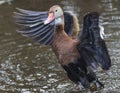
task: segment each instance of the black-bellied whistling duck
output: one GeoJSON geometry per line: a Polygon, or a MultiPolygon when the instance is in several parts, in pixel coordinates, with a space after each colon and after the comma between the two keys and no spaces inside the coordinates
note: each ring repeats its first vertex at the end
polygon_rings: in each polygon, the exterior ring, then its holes
{"type": "Polygon", "coordinates": [[[21,30],[19,30],[19,32],[26,36],[31,37],[35,40],[46,45],[50,45],[56,55],[59,62],[66,72],[70,80],[84,88],[88,91],[92,90],[92,87],[96,87],[98,89],[105,86],[98,80],[94,71],[99,66],[104,70],[109,70],[110,66],[111,66],[111,62],[105,43],[103,39],[103,35],[102,28],[99,22],[100,18],[98,13],[97,12],[93,12],[86,14],[83,20],[84,21],[83,25],[83,29],[81,35],[78,39],[74,39],[69,36],[70,35],[74,32],[75,28],[79,28],[77,23],[76,25],[77,20],[74,16],[68,13],[64,12],[63,11],[61,7],[57,5],[55,5],[50,8],[49,12],[36,12],[19,9],[18,9],[20,13],[15,13],[15,16],[17,20],[16,22],[19,24],[26,26],[26,28],[21,30]]]}

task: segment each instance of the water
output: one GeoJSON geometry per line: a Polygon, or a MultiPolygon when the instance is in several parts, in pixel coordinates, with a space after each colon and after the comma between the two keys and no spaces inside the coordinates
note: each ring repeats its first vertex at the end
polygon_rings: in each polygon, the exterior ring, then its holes
{"type": "Polygon", "coordinates": [[[108,76],[107,74],[102,72],[98,72],[98,76],[105,85],[105,88],[101,90],[101,93],[120,93],[120,35],[120,5],[119,7],[120,1],[118,0],[65,0],[50,0],[52,1],[46,0],[15,0],[10,3],[12,4],[5,3],[1,5],[0,6],[0,93],[80,93],[80,92],[74,83],[71,82],[67,77],[64,71],[58,63],[56,58],[50,47],[38,44],[29,38],[24,37],[15,31],[18,27],[14,22],[13,15],[13,11],[17,11],[14,9],[17,7],[25,9],[36,10],[45,11],[43,10],[48,10],[52,5],[57,4],[61,5],[65,11],[71,11],[75,13],[79,18],[79,21],[81,25],[82,23],[82,19],[84,14],[91,11],[96,11],[100,12],[103,17],[104,22],[103,24],[105,28],[106,38],[105,38],[111,58],[112,62],[112,66],[108,76]]]}

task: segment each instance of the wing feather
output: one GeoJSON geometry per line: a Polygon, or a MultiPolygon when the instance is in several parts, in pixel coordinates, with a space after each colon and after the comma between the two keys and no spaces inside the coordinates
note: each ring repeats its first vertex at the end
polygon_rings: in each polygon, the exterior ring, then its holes
{"type": "MultiPolygon", "coordinates": [[[[47,45],[52,45],[53,38],[54,28],[54,20],[50,23],[46,25],[43,23],[46,18],[47,20],[48,15],[48,11],[43,12],[35,11],[26,10],[18,8],[17,9],[18,12],[14,12],[14,18],[16,19],[16,23],[19,25],[24,26],[24,28],[17,31],[18,32],[25,36],[33,38],[34,40],[40,43],[47,45]]],[[[65,30],[67,34],[71,36],[73,34],[74,30],[74,17],[71,13],[67,12],[64,12],[65,26],[65,30]]]]}
{"type": "Polygon", "coordinates": [[[85,60],[88,66],[90,66],[95,69],[99,66],[101,66],[104,70],[108,70],[111,66],[111,62],[110,57],[108,52],[107,47],[104,40],[103,39],[100,34],[99,14],[96,12],[90,12],[92,13],[87,13],[89,14],[85,15],[84,20],[82,33],[80,37],[81,42],[82,43],[78,45],[78,49],[81,54],[81,55],[85,60]]]}

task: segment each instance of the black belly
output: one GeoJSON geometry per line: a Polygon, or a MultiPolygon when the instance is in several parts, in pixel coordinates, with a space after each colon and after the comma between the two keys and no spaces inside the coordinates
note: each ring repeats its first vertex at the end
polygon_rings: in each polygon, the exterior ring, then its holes
{"type": "Polygon", "coordinates": [[[79,58],[73,62],[66,65],[62,65],[62,66],[65,70],[66,71],[68,76],[70,80],[77,84],[81,83],[84,87],[84,88],[89,89],[90,87],[90,83],[96,79],[96,77],[97,76],[86,73],[89,71],[87,71],[87,67],[84,60],[81,58],[79,58]]]}

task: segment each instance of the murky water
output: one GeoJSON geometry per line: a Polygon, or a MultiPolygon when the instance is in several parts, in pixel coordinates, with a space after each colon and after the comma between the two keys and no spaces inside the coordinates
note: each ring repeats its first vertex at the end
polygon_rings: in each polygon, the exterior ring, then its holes
{"type": "Polygon", "coordinates": [[[82,24],[82,19],[84,14],[91,11],[96,11],[100,12],[103,17],[106,36],[106,40],[107,44],[110,54],[112,62],[112,66],[110,72],[111,74],[108,75],[102,72],[98,72],[98,75],[101,80],[105,85],[105,88],[101,90],[101,93],[120,93],[120,1],[118,0],[13,0],[10,5],[7,3],[0,5],[0,93],[81,93],[76,86],[76,85],[69,81],[63,69],[62,69],[58,63],[56,58],[50,47],[41,45],[33,41],[29,38],[24,37],[19,34],[15,31],[18,28],[16,24],[15,26],[14,20],[12,16],[14,11],[16,7],[33,10],[48,10],[50,6],[55,5],[53,4],[58,4],[62,6],[64,10],[71,11],[75,13],[79,18],[80,24],[82,24]]]}

